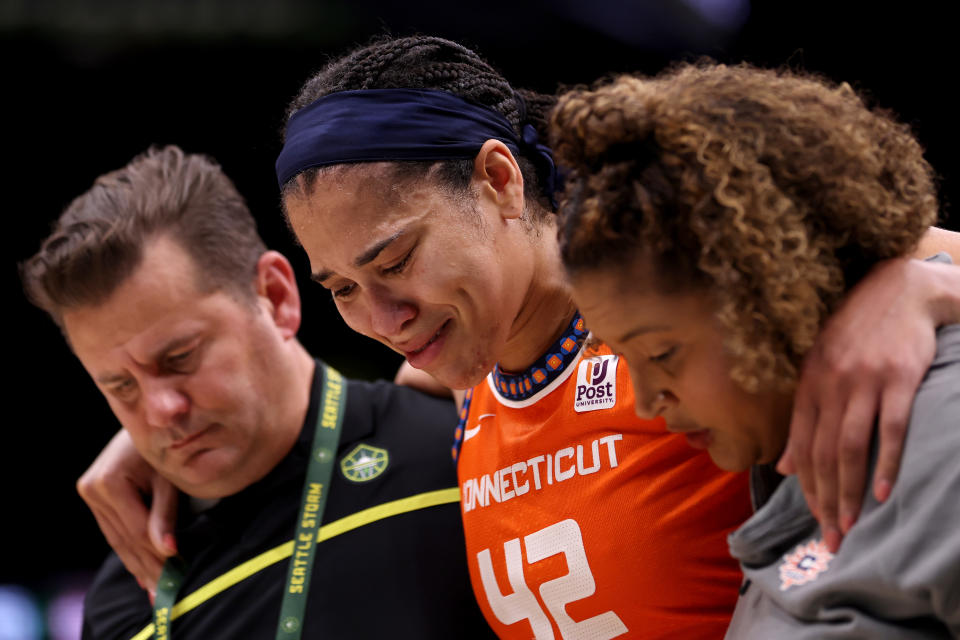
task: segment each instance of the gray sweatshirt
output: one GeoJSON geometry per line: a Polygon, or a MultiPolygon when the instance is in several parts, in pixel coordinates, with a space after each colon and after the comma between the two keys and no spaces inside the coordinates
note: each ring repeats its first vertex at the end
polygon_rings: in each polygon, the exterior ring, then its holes
{"type": "MultiPolygon", "coordinates": [[[[880,505],[869,490],[860,517],[835,555],[823,545],[820,529],[807,508],[796,476],[785,479],[765,504],[728,539],[732,555],[740,561],[746,578],[726,637],[735,639],[828,638],[960,638],[960,324],[938,330],[936,357],[915,398],[899,474],[890,498],[880,505]]],[[[877,457],[874,449],[870,468],[872,473],[877,457]]]]}

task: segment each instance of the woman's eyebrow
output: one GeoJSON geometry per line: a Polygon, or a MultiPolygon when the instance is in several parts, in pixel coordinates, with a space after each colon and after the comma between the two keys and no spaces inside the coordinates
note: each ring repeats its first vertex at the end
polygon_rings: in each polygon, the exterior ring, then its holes
{"type": "MultiPolygon", "coordinates": [[[[354,261],[354,266],[359,268],[368,264],[374,260],[380,253],[404,234],[406,229],[397,232],[387,238],[376,243],[361,253],[354,261]]],[[[316,282],[321,283],[336,274],[331,269],[322,269],[311,274],[311,279],[316,282]]]]}
{"type": "Polygon", "coordinates": [[[641,325],[630,330],[618,339],[618,344],[621,344],[639,335],[647,333],[666,331],[670,329],[670,327],[663,325],[641,325]]]}
{"type": "Polygon", "coordinates": [[[404,234],[405,230],[400,230],[391,236],[376,243],[357,257],[354,262],[355,267],[362,267],[371,262],[386,248],[404,234]]]}

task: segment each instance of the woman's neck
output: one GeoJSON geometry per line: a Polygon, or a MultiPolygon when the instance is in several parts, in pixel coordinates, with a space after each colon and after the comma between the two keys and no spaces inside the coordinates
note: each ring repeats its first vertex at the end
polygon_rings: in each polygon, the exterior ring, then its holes
{"type": "Polygon", "coordinates": [[[508,372],[520,372],[532,365],[563,332],[575,313],[575,308],[560,260],[553,225],[548,223],[533,243],[538,257],[534,273],[519,312],[513,321],[511,333],[499,363],[501,370],[508,372]]]}

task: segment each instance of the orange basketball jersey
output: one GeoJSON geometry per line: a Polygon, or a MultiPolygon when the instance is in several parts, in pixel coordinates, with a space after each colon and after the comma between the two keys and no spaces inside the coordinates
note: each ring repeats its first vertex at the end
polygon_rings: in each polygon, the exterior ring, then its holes
{"type": "Polygon", "coordinates": [[[736,601],[741,575],[737,564],[729,555],[725,537],[751,514],[746,475],[718,471],[706,453],[689,448],[683,436],[668,433],[661,419],[649,421],[636,418],[627,364],[605,347],[580,348],[585,330],[580,316],[536,365],[519,375],[506,375],[497,370],[466,395],[455,444],[469,567],[475,593],[489,623],[502,639],[722,638],[736,601]]]}

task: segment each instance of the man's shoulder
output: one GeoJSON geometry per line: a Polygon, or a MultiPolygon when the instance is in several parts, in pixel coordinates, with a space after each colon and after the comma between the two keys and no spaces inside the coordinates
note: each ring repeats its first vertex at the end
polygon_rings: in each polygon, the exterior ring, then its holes
{"type": "Polygon", "coordinates": [[[418,432],[425,431],[442,431],[447,435],[452,434],[456,421],[456,408],[452,398],[439,398],[408,387],[394,384],[383,380],[367,381],[350,379],[348,389],[348,409],[356,411],[368,419],[376,422],[378,429],[391,428],[401,428],[418,432]]]}
{"type": "Polygon", "coordinates": [[[135,579],[125,568],[116,554],[111,552],[99,570],[85,596],[84,609],[84,638],[109,639],[121,639],[131,637],[151,621],[152,609],[145,591],[140,588],[135,579]]]}

